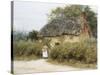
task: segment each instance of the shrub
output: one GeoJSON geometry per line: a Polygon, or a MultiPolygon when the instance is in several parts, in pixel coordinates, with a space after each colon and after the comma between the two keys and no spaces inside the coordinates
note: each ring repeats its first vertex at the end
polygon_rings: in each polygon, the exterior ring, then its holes
{"type": "Polygon", "coordinates": [[[38,42],[34,42],[26,41],[17,41],[19,42],[14,42],[13,45],[13,52],[15,53],[13,53],[15,57],[19,56],[17,57],[22,56],[28,56],[35,55],[39,57],[41,57],[42,51],[41,52],[42,46],[43,45],[38,42]]]}
{"type": "Polygon", "coordinates": [[[50,58],[53,59],[57,60],[61,62],[67,60],[68,61],[73,60],[80,61],[86,63],[95,63],[97,60],[97,53],[96,46],[96,42],[86,41],[79,41],[81,42],[71,43],[67,43],[56,46],[52,49],[51,50],[50,54],[50,58]]]}
{"type": "Polygon", "coordinates": [[[96,49],[95,45],[91,45],[93,46],[87,48],[85,53],[85,57],[84,55],[86,63],[93,63],[97,61],[97,49],[96,51],[97,47],[96,49]]]}

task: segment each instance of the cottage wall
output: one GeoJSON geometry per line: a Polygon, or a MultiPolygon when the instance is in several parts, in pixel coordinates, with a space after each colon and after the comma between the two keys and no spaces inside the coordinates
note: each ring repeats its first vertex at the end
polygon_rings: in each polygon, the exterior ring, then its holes
{"type": "Polygon", "coordinates": [[[79,42],[80,40],[80,36],[70,35],[61,35],[63,36],[50,37],[45,37],[45,39],[49,39],[50,41],[51,48],[52,47],[56,46],[54,45],[62,44],[67,42],[71,42],[71,43],[75,42],[79,42]]]}
{"type": "Polygon", "coordinates": [[[80,38],[80,36],[69,35],[65,35],[64,38],[64,40],[65,38],[64,43],[69,42],[73,42],[71,43],[75,42],[79,42],[80,38]]]}

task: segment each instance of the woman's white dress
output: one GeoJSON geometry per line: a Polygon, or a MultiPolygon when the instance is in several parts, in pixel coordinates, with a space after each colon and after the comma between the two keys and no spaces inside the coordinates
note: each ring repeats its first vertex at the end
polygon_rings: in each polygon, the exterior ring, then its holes
{"type": "Polygon", "coordinates": [[[43,57],[48,57],[48,53],[47,50],[43,50],[43,54],[42,52],[43,57]]]}

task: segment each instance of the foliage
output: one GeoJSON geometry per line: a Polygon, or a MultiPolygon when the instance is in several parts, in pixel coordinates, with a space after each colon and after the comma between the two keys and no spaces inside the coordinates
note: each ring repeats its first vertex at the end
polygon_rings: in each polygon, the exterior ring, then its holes
{"type": "Polygon", "coordinates": [[[25,56],[26,57],[34,55],[38,57],[41,57],[42,53],[41,48],[42,50],[42,44],[38,42],[33,42],[35,43],[28,41],[19,41],[17,42],[18,41],[14,42],[13,46],[13,50],[14,54],[13,52],[15,58],[16,57],[20,57],[25,56]]]}
{"type": "Polygon", "coordinates": [[[97,37],[97,14],[92,11],[91,11],[89,7],[87,7],[85,8],[86,16],[87,16],[86,19],[87,20],[89,25],[90,25],[92,32],[95,37],[97,37]]]}
{"type": "Polygon", "coordinates": [[[79,5],[70,5],[72,6],[67,6],[63,8],[59,7],[57,7],[57,8],[52,10],[49,16],[49,20],[50,20],[61,17],[76,17],[80,15],[82,11],[83,6],[79,5]]]}
{"type": "Polygon", "coordinates": [[[29,31],[28,39],[34,40],[38,40],[38,35],[37,37],[38,32],[34,30],[30,32],[29,31]]]}
{"type": "Polygon", "coordinates": [[[46,38],[42,39],[42,44],[48,46],[49,49],[51,47],[50,44],[51,39],[44,39],[46,38]]]}
{"type": "Polygon", "coordinates": [[[12,34],[13,37],[13,41],[26,40],[27,38],[27,34],[24,32],[17,31],[13,31],[12,34]]]}
{"type": "MultiPolygon", "coordinates": [[[[60,45],[56,46],[51,50],[50,54],[50,58],[52,59],[59,60],[57,61],[62,62],[68,60],[66,61],[74,60],[86,63],[95,63],[97,60],[96,43],[94,42],[89,41],[87,42],[81,42],[77,43],[79,42],[75,43],[67,43],[60,45]]],[[[71,61],[73,62],[75,61],[71,61]]]]}

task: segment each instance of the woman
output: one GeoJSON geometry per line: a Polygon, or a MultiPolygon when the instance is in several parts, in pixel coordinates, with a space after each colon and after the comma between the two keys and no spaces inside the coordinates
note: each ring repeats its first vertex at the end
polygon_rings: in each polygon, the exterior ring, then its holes
{"type": "Polygon", "coordinates": [[[47,58],[48,56],[48,47],[45,45],[42,50],[42,54],[43,58],[47,58]]]}

